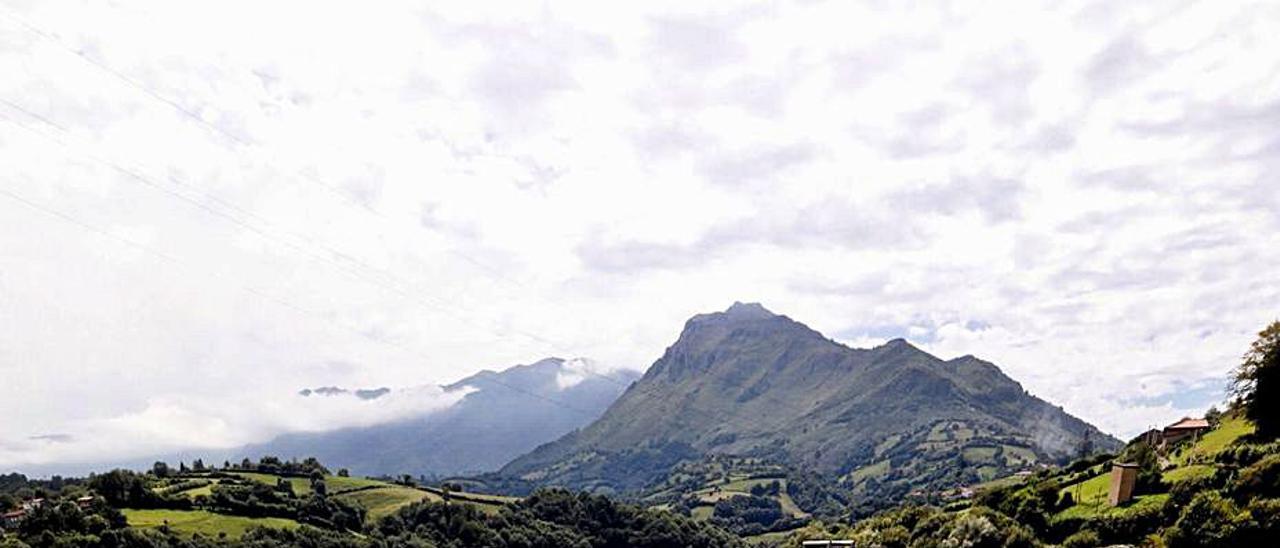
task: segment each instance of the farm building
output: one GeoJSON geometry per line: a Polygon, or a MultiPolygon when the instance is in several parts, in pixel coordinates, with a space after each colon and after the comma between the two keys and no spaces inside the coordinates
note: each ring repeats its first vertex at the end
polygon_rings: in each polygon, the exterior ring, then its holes
{"type": "Polygon", "coordinates": [[[23,510],[15,510],[13,511],[0,514],[0,525],[5,529],[16,529],[27,513],[23,510]]]}
{"type": "Polygon", "coordinates": [[[1134,491],[1138,469],[1138,465],[1133,463],[1115,463],[1112,468],[1108,498],[1108,504],[1114,507],[1125,503],[1133,498],[1134,491]]]}
{"type": "Polygon", "coordinates": [[[1211,428],[1209,422],[1205,419],[1194,419],[1188,417],[1166,427],[1161,431],[1161,441],[1163,445],[1168,446],[1179,441],[1190,438],[1195,439],[1211,428]]]}

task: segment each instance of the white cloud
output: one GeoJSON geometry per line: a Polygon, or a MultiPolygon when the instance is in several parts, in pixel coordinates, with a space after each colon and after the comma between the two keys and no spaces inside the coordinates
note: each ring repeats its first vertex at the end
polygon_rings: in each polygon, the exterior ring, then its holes
{"type": "Polygon", "coordinates": [[[565,361],[557,371],[556,378],[556,384],[560,390],[571,388],[593,376],[607,375],[607,370],[592,360],[585,358],[573,358],[565,361]]]}
{"type": "Polygon", "coordinates": [[[19,466],[45,466],[51,463],[100,463],[106,460],[121,461],[194,450],[227,449],[267,441],[276,435],[288,432],[312,432],[371,425],[422,415],[448,408],[474,389],[468,388],[446,391],[436,386],[424,386],[390,392],[376,399],[305,397],[294,394],[272,394],[251,390],[236,393],[193,397],[185,392],[148,397],[142,409],[104,418],[89,418],[64,424],[57,433],[33,436],[0,447],[0,461],[19,466]]]}
{"type": "MultiPolygon", "coordinates": [[[[89,425],[112,425],[171,445],[293,426],[214,404],[285,398],[304,385],[403,386],[450,382],[474,371],[559,355],[586,355],[622,367],[643,367],[658,357],[690,315],[754,299],[841,339],[873,341],[895,330],[944,355],[970,353],[995,361],[1036,393],[1123,436],[1208,403],[1175,396],[1224,377],[1260,326],[1277,316],[1279,251],[1269,237],[1280,225],[1275,122],[1280,115],[1279,10],[1264,3],[1124,4],[1014,3],[966,8],[813,2],[718,8],[677,3],[454,6],[429,10],[405,1],[363,6],[285,4],[49,1],[0,11],[0,188],[49,211],[0,198],[0,449],[89,425]],[[92,232],[98,228],[150,251],[92,232]]],[[[47,461],[82,449],[42,438],[31,454],[47,461]]]]}

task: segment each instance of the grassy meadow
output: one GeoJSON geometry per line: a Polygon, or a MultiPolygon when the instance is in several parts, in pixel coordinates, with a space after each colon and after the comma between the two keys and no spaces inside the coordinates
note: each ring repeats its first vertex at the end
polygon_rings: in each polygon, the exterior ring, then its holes
{"type": "Polygon", "coordinates": [[[201,510],[146,510],[124,509],[123,512],[130,526],[138,528],[155,528],[166,526],[177,532],[187,534],[199,534],[215,537],[223,535],[236,539],[254,527],[290,528],[299,527],[298,523],[292,520],[280,518],[253,518],[220,514],[201,510]]]}

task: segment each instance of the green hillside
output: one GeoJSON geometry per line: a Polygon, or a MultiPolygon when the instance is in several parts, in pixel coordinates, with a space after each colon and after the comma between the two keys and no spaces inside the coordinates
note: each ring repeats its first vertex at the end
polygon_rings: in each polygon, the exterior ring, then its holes
{"type": "Polygon", "coordinates": [[[0,546],[18,548],[57,546],[224,548],[231,546],[341,548],[400,546],[487,546],[507,548],[577,546],[686,546],[696,548],[736,548],[744,545],[740,539],[718,527],[665,511],[626,504],[604,497],[558,490],[539,490],[522,499],[457,491],[455,486],[428,487],[370,479],[329,475],[318,462],[284,462],[264,459],[258,463],[241,463],[245,469],[171,469],[159,463],[149,472],[114,470],[82,478],[30,479],[18,474],[0,475],[0,510],[7,514],[0,532],[0,546]]]}
{"type": "Polygon", "coordinates": [[[282,528],[295,528],[300,526],[296,521],[280,518],[254,518],[221,514],[200,510],[181,510],[151,509],[147,510],[123,509],[123,513],[129,526],[144,529],[167,527],[178,533],[189,535],[197,533],[212,537],[226,536],[232,538],[239,538],[246,532],[255,527],[282,528]]]}
{"type": "Polygon", "coordinates": [[[403,507],[422,500],[441,501],[441,498],[423,490],[400,486],[389,485],[375,486],[347,492],[336,496],[353,502],[367,509],[367,518],[374,521],[385,516],[393,513],[403,507]]]}
{"type": "Polygon", "coordinates": [[[964,536],[973,545],[1033,546],[1061,544],[1067,546],[1140,545],[1176,548],[1199,546],[1262,546],[1280,531],[1280,443],[1254,437],[1254,426],[1238,414],[1231,414],[1200,438],[1153,450],[1138,441],[1113,458],[1093,458],[1036,473],[1023,481],[995,481],[983,486],[972,501],[951,503],[945,507],[903,507],[876,515],[853,526],[812,525],[787,536],[783,546],[795,547],[810,538],[861,538],[857,546],[887,546],[901,535],[919,539],[920,546],[964,536]],[[1107,503],[1112,463],[1119,461],[1140,463],[1138,489],[1134,499],[1115,507],[1107,503]]]}

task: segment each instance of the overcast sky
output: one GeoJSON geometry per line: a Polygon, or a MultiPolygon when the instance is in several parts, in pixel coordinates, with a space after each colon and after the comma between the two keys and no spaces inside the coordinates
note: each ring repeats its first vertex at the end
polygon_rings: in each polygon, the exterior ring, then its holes
{"type": "Polygon", "coordinates": [[[1280,6],[1231,2],[923,3],[773,2],[707,8],[704,2],[457,3],[443,10],[408,2],[322,3],[4,0],[0,13],[0,467],[130,456],[187,446],[231,446],[292,430],[374,422],[451,403],[430,385],[549,356],[590,356],[605,368],[645,368],[661,355],[690,315],[756,300],[851,346],[871,346],[900,335],[945,359],[970,353],[994,362],[1034,393],[1120,437],[1200,411],[1221,398],[1226,376],[1260,328],[1280,314],[1280,6]],[[392,405],[315,409],[296,390],[319,385],[417,387],[420,398],[392,405]]]}

